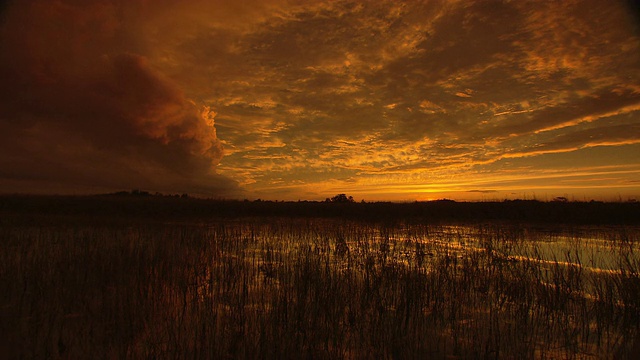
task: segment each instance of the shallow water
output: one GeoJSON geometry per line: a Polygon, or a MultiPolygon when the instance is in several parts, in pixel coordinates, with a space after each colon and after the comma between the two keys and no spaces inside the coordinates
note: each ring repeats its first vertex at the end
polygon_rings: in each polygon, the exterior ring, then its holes
{"type": "Polygon", "coordinates": [[[619,228],[621,229],[583,228],[572,229],[568,231],[550,231],[546,229],[528,230],[508,229],[502,234],[474,226],[444,226],[424,237],[421,241],[428,243],[440,250],[440,254],[453,252],[458,256],[462,256],[466,253],[477,251],[495,251],[500,256],[517,261],[534,261],[543,263],[578,266],[594,272],[618,272],[639,261],[640,251],[640,243],[638,239],[639,229],[619,228]],[[626,262],[631,260],[632,264],[626,262]]]}

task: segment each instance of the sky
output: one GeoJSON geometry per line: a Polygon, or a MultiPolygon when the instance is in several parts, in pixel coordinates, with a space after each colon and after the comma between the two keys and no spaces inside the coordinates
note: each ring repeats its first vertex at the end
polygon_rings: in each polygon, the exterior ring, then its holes
{"type": "Polygon", "coordinates": [[[320,200],[342,193],[368,201],[410,201],[448,198],[463,201],[517,199],[621,200],[640,199],[640,7],[636,1],[566,0],[329,1],[245,0],[10,0],[0,4],[0,193],[83,194],[135,189],[233,199],[320,200]]]}

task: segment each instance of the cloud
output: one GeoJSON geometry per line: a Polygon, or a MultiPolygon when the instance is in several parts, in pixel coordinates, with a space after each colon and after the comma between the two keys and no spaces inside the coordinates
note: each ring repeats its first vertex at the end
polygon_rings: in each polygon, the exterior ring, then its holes
{"type": "Polygon", "coordinates": [[[624,114],[640,110],[640,92],[615,89],[616,88],[598,93],[594,93],[541,109],[530,113],[528,121],[520,122],[512,125],[508,125],[500,129],[494,130],[494,134],[500,136],[519,135],[523,135],[534,132],[543,132],[573,126],[583,122],[591,122],[603,117],[608,117],[617,114],[624,114]]]}
{"type": "MultiPolygon", "coordinates": [[[[567,138],[552,139],[559,131],[576,132],[576,137],[590,135],[582,132],[587,124],[634,115],[639,93],[630,85],[637,76],[637,39],[630,35],[621,6],[606,6],[590,1],[567,3],[548,2],[541,6],[534,2],[361,2],[318,2],[309,7],[290,7],[237,39],[234,54],[243,54],[234,71],[244,71],[240,81],[230,81],[230,88],[217,90],[241,98],[236,103],[252,104],[259,94],[269,93],[275,107],[215,106],[219,110],[225,138],[238,147],[228,165],[234,162],[250,165],[253,171],[243,171],[242,176],[258,179],[252,187],[269,186],[269,177],[321,184],[329,179],[373,176],[392,181],[411,173],[448,173],[460,176],[473,167],[489,167],[507,154],[527,153],[535,143],[550,149],[552,141],[567,142],[566,146],[552,145],[570,152],[587,145],[569,146],[567,138]],[[248,131],[268,135],[265,143],[280,143],[286,145],[266,150],[255,145],[258,138],[243,135],[248,131]],[[287,124],[276,131],[266,131],[279,122],[287,124]]],[[[619,131],[629,130],[629,123],[624,123],[619,131]]],[[[623,144],[603,141],[599,144],[623,144]]]]}
{"type": "MultiPolygon", "coordinates": [[[[632,148],[638,123],[640,43],[636,24],[624,1],[579,0],[562,2],[514,1],[373,1],[221,0],[59,1],[15,2],[5,10],[0,59],[0,74],[7,85],[0,89],[3,138],[2,176],[116,186],[133,183],[164,188],[188,187],[232,194],[234,180],[256,197],[264,198],[278,188],[296,200],[303,193],[320,199],[343,186],[364,193],[414,189],[435,182],[430,191],[441,190],[459,178],[521,174],[524,167],[539,172],[571,159],[585,166],[593,158],[582,158],[575,153],[620,155],[632,148]]],[[[475,182],[462,190],[494,189],[475,182]]]]}
{"type": "Polygon", "coordinates": [[[640,131],[640,124],[623,124],[619,125],[613,125],[603,126],[558,134],[552,139],[527,148],[521,148],[515,151],[506,153],[502,156],[508,158],[515,157],[536,156],[546,154],[569,152],[575,151],[579,149],[602,146],[617,146],[639,144],[640,140],[637,135],[640,131]]]}
{"type": "Polygon", "coordinates": [[[7,8],[1,30],[0,73],[4,81],[0,102],[0,149],[0,183],[5,191],[38,192],[52,184],[61,192],[97,189],[118,189],[141,188],[153,191],[184,192],[221,196],[237,190],[232,180],[216,174],[215,169],[224,152],[217,137],[212,110],[189,99],[178,85],[154,66],[146,55],[144,41],[133,30],[141,27],[142,2],[125,4],[107,1],[80,3],[69,1],[34,1],[25,3],[13,3],[7,8]]]}

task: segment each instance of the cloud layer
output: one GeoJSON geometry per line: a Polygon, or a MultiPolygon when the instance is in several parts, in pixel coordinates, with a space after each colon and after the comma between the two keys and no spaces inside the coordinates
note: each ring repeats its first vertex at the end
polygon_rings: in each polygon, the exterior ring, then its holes
{"type": "Polygon", "coordinates": [[[139,27],[145,11],[131,3],[127,5],[110,2],[35,1],[15,4],[5,9],[0,54],[0,76],[4,82],[0,99],[0,179],[4,191],[37,192],[76,192],[139,188],[158,191],[179,191],[221,196],[234,187],[233,181],[216,174],[215,169],[223,152],[214,127],[214,112],[186,97],[184,91],[150,62],[145,54],[145,39],[137,39],[135,29],[139,27]]]}
{"type": "Polygon", "coordinates": [[[640,165],[634,154],[640,153],[640,33],[635,9],[625,1],[576,0],[559,2],[478,0],[474,1],[189,1],[99,1],[77,2],[69,0],[15,5],[6,9],[3,23],[2,76],[10,80],[3,93],[2,136],[7,137],[1,157],[4,179],[56,181],[109,186],[186,187],[232,194],[232,179],[251,197],[286,199],[308,198],[319,199],[345,191],[368,199],[417,199],[448,196],[457,198],[520,197],[530,193],[597,197],[640,196],[640,165]]]}

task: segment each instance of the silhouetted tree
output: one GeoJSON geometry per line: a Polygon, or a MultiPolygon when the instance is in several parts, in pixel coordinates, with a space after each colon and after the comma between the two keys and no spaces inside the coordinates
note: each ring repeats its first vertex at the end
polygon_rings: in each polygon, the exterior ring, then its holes
{"type": "Polygon", "coordinates": [[[138,189],[133,189],[130,194],[134,196],[148,196],[152,195],[147,191],[143,191],[138,189]]]}
{"type": "Polygon", "coordinates": [[[338,194],[330,199],[330,202],[337,203],[351,203],[355,202],[355,201],[352,196],[348,196],[348,198],[346,194],[338,194]]]}

